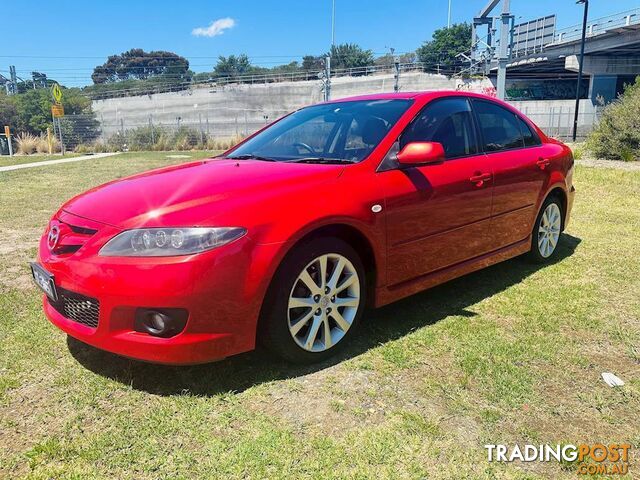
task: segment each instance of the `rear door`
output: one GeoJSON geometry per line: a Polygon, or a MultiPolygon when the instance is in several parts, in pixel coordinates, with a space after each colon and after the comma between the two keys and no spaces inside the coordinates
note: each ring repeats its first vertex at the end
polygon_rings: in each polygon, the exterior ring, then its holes
{"type": "Polygon", "coordinates": [[[475,124],[469,101],[463,97],[447,97],[431,101],[401,135],[397,149],[411,142],[430,141],[442,143],[447,160],[439,163],[401,169],[392,164],[378,174],[385,191],[388,250],[388,284],[393,285],[472,258],[487,252],[491,247],[490,224],[492,192],[492,170],[490,160],[480,151],[475,124]]]}
{"type": "Polygon", "coordinates": [[[494,238],[494,248],[502,248],[524,239],[530,234],[538,197],[549,176],[548,160],[545,149],[537,135],[521,117],[510,110],[492,101],[473,99],[473,105],[483,141],[483,148],[493,167],[494,180],[491,228],[494,238]]]}

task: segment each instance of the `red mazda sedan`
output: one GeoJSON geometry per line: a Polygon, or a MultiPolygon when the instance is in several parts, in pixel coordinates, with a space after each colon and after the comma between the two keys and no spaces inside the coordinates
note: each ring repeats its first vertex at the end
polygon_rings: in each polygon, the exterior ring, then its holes
{"type": "Polygon", "coordinates": [[[569,148],[546,135],[513,107],[492,98],[460,91],[369,95],[305,107],[271,124],[217,158],[164,168],[108,183],[71,199],[53,217],[41,240],[37,263],[32,264],[33,278],[44,291],[44,312],[56,326],[84,343],[128,357],[166,364],[197,364],[252,350],[258,340],[286,359],[297,362],[315,362],[334,354],[353,337],[366,306],[381,306],[475,270],[526,253],[541,263],[553,257],[569,216],[575,191],[572,184],[573,158],[569,148]]]}

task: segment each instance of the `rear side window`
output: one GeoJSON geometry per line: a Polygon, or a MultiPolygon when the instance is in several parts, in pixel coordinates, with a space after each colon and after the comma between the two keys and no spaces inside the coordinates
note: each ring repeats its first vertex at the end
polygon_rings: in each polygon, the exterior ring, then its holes
{"type": "Polygon", "coordinates": [[[510,111],[500,106],[490,102],[474,100],[474,106],[482,133],[485,151],[492,152],[516,148],[520,148],[525,145],[518,121],[517,117],[510,111]]]}
{"type": "Polygon", "coordinates": [[[540,140],[538,136],[522,118],[518,116],[516,116],[523,138],[525,146],[536,146],[541,144],[540,140]]]}
{"type": "Polygon", "coordinates": [[[430,102],[409,126],[400,138],[400,149],[410,142],[424,142],[428,141],[441,143],[444,149],[446,158],[452,158],[475,154],[479,151],[473,121],[472,112],[468,101],[463,98],[446,98],[430,102]]]}

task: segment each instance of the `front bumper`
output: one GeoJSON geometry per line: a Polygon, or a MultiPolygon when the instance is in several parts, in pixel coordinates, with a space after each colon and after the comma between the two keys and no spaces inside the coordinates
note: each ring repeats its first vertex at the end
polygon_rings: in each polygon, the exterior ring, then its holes
{"type": "MultiPolygon", "coordinates": [[[[41,238],[38,262],[54,276],[56,287],[99,300],[98,325],[93,328],[67,317],[44,296],[44,312],[52,323],[71,336],[97,348],[135,359],[164,364],[192,364],[208,362],[253,349],[255,345],[256,325],[269,275],[266,268],[258,272],[255,267],[270,265],[268,258],[273,252],[274,246],[257,246],[247,237],[209,252],[184,257],[144,258],[101,257],[97,253],[104,239],[89,242],[72,255],[52,255],[48,249],[46,235],[41,238]],[[171,338],[161,338],[133,330],[136,308],[184,308],[189,314],[184,330],[171,338]]],[[[111,238],[116,230],[105,225],[97,235],[111,238]]],[[[79,223],[83,220],[66,214],[62,220],[79,223]]]]}

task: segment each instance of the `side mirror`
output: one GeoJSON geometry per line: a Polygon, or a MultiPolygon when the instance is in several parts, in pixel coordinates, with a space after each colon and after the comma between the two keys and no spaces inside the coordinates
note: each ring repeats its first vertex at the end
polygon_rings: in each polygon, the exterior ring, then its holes
{"type": "Polygon", "coordinates": [[[442,144],[437,142],[410,142],[397,154],[397,161],[402,166],[415,166],[438,162],[445,160],[445,153],[442,144]]]}

